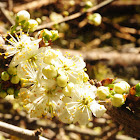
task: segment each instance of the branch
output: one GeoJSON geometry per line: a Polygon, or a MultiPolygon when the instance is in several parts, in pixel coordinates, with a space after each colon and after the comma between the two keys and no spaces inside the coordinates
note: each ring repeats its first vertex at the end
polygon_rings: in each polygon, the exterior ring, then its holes
{"type": "Polygon", "coordinates": [[[112,107],[110,104],[110,103],[106,104],[105,106],[107,109],[107,114],[109,114],[112,118],[114,120],[118,122],[119,124],[123,124],[125,132],[126,132],[130,135],[137,138],[140,138],[140,118],[136,117],[131,111],[124,107],[112,107]]]}
{"type": "Polygon", "coordinates": [[[14,135],[20,138],[26,139],[29,140],[29,139],[32,140],[49,140],[41,136],[39,136],[33,131],[21,128],[7,123],[3,122],[0,121],[0,131],[7,133],[11,135],[14,135]]]}
{"type": "Polygon", "coordinates": [[[110,3],[114,1],[115,0],[107,0],[105,1],[104,1],[101,3],[93,7],[88,9],[87,11],[79,12],[76,13],[67,17],[63,18],[63,19],[56,22],[50,22],[50,23],[38,26],[37,30],[40,30],[45,28],[49,28],[54,25],[57,24],[67,21],[75,19],[79,17],[88,12],[92,12],[95,11],[100,8],[104,6],[109,4],[110,3]]]}
{"type": "Polygon", "coordinates": [[[131,5],[136,6],[140,5],[140,1],[138,0],[129,0],[125,1],[119,0],[114,2],[110,5],[113,6],[133,6],[131,5]]]}
{"type": "Polygon", "coordinates": [[[5,5],[4,4],[0,2],[0,10],[1,12],[11,25],[14,25],[16,23],[14,21],[9,15],[5,8],[5,5]]]}
{"type": "Polygon", "coordinates": [[[29,10],[33,9],[31,10],[35,9],[40,8],[40,7],[48,5],[56,2],[56,0],[38,0],[30,2],[20,5],[21,6],[15,6],[13,9],[14,12],[16,13],[22,10],[26,10],[31,9],[29,10]]]}
{"type": "Polygon", "coordinates": [[[72,56],[76,55],[80,55],[81,54],[85,61],[96,61],[103,60],[108,62],[110,66],[111,64],[112,66],[118,64],[124,66],[139,65],[140,63],[140,54],[138,53],[120,53],[116,51],[112,51],[106,52],[100,49],[95,49],[87,51],[74,50],[64,49],[58,49],[63,53],[69,52],[72,56]]]}

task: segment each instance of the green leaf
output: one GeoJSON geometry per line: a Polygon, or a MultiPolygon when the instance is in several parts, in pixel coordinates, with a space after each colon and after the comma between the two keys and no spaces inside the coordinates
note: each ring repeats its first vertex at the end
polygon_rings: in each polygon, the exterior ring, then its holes
{"type": "Polygon", "coordinates": [[[140,97],[140,92],[136,92],[135,96],[140,97]]]}
{"type": "Polygon", "coordinates": [[[140,83],[139,83],[137,84],[136,85],[136,92],[140,92],[140,83]]]}

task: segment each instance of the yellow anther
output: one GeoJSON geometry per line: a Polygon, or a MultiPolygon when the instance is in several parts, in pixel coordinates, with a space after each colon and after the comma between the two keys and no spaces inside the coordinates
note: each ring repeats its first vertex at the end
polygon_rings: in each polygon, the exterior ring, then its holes
{"type": "Polygon", "coordinates": [[[87,71],[87,68],[85,68],[84,71],[87,71]]]}

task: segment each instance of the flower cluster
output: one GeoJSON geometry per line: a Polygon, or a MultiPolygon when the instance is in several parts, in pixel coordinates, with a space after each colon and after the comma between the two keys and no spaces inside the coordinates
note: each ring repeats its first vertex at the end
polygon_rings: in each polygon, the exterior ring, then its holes
{"type": "Polygon", "coordinates": [[[124,103],[126,99],[126,93],[127,95],[130,89],[130,86],[127,82],[123,81],[121,81],[121,82],[113,84],[109,84],[108,86],[100,86],[97,90],[97,94],[98,98],[102,100],[109,99],[110,99],[113,106],[118,107],[122,106],[124,103]]]}
{"type": "Polygon", "coordinates": [[[51,48],[50,43],[58,38],[58,31],[54,30],[48,31],[50,30],[45,29],[41,31],[34,37],[30,37],[28,33],[23,33],[22,28],[24,30],[28,32],[27,29],[32,32],[36,29],[37,25],[33,20],[30,20],[30,14],[26,11],[20,11],[17,15],[16,19],[16,23],[20,23],[22,29],[16,31],[16,28],[8,33],[7,37],[5,37],[5,44],[1,44],[0,48],[6,51],[0,54],[5,55],[4,58],[11,60],[9,66],[7,70],[1,73],[1,78],[4,82],[11,83],[19,90],[18,95],[13,88],[8,88],[7,93],[2,89],[0,93],[0,97],[4,97],[8,94],[16,94],[17,101],[23,105],[25,109],[30,113],[30,117],[36,117],[38,118],[47,117],[51,118],[57,115],[61,121],[65,123],[72,123],[87,124],[92,118],[92,114],[97,117],[101,117],[106,111],[104,105],[100,105],[96,99],[97,95],[99,98],[104,100],[109,97],[113,105],[117,107],[122,105],[124,101],[123,97],[125,93],[127,93],[129,89],[129,85],[125,82],[118,83],[107,87],[103,86],[97,89],[95,86],[90,84],[88,75],[87,75],[85,66],[86,65],[81,56],[72,56],[67,52],[64,56],[59,50],[55,50],[51,48]]]}

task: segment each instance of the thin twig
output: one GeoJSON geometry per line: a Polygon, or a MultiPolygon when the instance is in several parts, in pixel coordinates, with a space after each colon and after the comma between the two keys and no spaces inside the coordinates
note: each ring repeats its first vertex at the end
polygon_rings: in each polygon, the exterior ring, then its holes
{"type": "Polygon", "coordinates": [[[12,26],[13,25],[15,24],[14,20],[10,17],[3,4],[0,2],[0,10],[4,16],[12,26]]]}
{"type": "Polygon", "coordinates": [[[49,140],[45,138],[44,137],[35,135],[35,132],[30,130],[24,129],[10,124],[3,122],[0,121],[0,131],[7,133],[11,135],[17,136],[17,137],[29,140],[49,140]]]}
{"type": "Polygon", "coordinates": [[[33,9],[31,10],[39,8],[43,6],[47,6],[45,5],[51,4],[56,2],[56,0],[38,0],[30,2],[17,6],[14,7],[13,10],[15,13],[19,12],[21,10],[26,10],[31,9],[29,10],[33,9]]]}
{"type": "Polygon", "coordinates": [[[129,0],[125,1],[119,0],[114,2],[110,5],[113,6],[133,6],[131,5],[135,6],[138,5],[136,6],[140,5],[140,1],[138,0],[129,0]]]}
{"type": "Polygon", "coordinates": [[[88,9],[87,11],[79,12],[76,13],[67,17],[63,18],[63,19],[56,22],[50,22],[50,23],[38,26],[37,30],[40,30],[45,28],[49,28],[54,25],[57,24],[67,21],[75,19],[79,17],[88,12],[92,12],[95,11],[100,8],[104,6],[109,4],[110,3],[114,1],[115,0],[107,0],[93,7],[88,9]]]}

